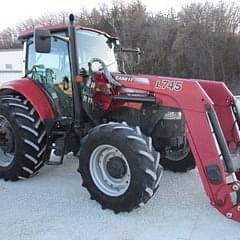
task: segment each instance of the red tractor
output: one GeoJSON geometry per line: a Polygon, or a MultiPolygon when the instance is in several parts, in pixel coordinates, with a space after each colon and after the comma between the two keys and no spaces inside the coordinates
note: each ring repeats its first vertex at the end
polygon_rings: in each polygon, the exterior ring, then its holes
{"type": "Polygon", "coordinates": [[[145,204],[154,194],[159,186],[163,168],[174,171],[187,171],[197,166],[203,185],[212,205],[229,218],[240,221],[240,165],[238,156],[240,139],[240,100],[232,95],[224,83],[219,82],[144,75],[128,75],[119,65],[121,52],[136,52],[139,56],[140,50],[122,48],[117,39],[97,30],[74,26],[74,18],[71,14],[69,27],[64,25],[48,26],[27,31],[20,35],[25,51],[25,71],[24,78],[3,84],[0,89],[0,178],[13,181],[34,176],[44,164],[61,164],[66,153],[72,152],[80,157],[79,171],[82,175],[83,185],[89,192],[92,198],[99,202],[103,208],[109,208],[116,212],[129,211],[145,204]],[[61,157],[59,162],[53,161],[52,154],[61,157]]]}

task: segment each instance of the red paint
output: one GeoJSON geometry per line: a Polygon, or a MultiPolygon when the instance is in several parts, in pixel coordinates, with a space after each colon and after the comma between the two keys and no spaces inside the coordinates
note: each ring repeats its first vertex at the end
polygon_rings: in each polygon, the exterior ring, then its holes
{"type": "Polygon", "coordinates": [[[42,121],[47,120],[53,119],[57,117],[57,115],[52,106],[49,100],[47,95],[43,92],[43,90],[34,83],[34,81],[27,79],[21,79],[19,80],[7,82],[2,84],[0,88],[0,91],[3,91],[5,89],[10,89],[15,91],[22,95],[31,102],[31,103],[38,113],[42,121]]]}
{"type": "MultiPolygon", "coordinates": [[[[226,178],[229,174],[225,170],[221,160],[218,155],[217,149],[210,127],[206,111],[206,104],[212,106],[216,112],[230,151],[236,150],[233,146],[239,142],[239,136],[234,125],[234,119],[232,113],[232,104],[233,96],[224,83],[209,81],[163,77],[143,75],[129,75],[113,74],[116,78],[125,80],[120,80],[124,88],[139,90],[143,90],[147,93],[154,93],[157,99],[161,106],[173,107],[181,109],[185,116],[187,127],[186,133],[192,151],[194,155],[201,179],[205,190],[213,206],[224,215],[228,213],[232,213],[232,219],[240,222],[240,214],[237,210],[237,206],[235,206],[231,200],[230,194],[233,192],[232,187],[235,183],[228,184],[226,178]],[[211,184],[208,179],[205,168],[210,165],[214,165],[218,166],[222,176],[223,181],[217,185],[211,184]],[[149,84],[139,83],[139,78],[147,79],[149,84]],[[174,83],[182,83],[181,90],[175,91],[180,87],[175,87],[174,83]],[[160,84],[168,82],[168,87],[160,84]]],[[[102,93],[97,96],[98,101],[104,99],[103,103],[105,112],[122,107],[129,106],[128,103],[123,101],[119,102],[113,101],[102,93]]],[[[112,88],[112,92],[116,95],[125,95],[120,91],[112,88]]],[[[102,76],[98,76],[99,81],[103,86],[104,82],[102,76]]],[[[239,179],[239,173],[237,175],[239,179]]]]}
{"type": "MultiPolygon", "coordinates": [[[[213,206],[224,215],[231,213],[234,220],[240,221],[240,214],[236,205],[232,201],[230,196],[234,191],[232,188],[237,182],[227,183],[226,176],[230,175],[225,170],[221,160],[218,154],[217,148],[213,137],[206,112],[206,105],[210,105],[215,109],[230,151],[235,150],[230,146],[240,141],[236,129],[233,128],[234,119],[231,111],[233,95],[223,83],[198,80],[173,78],[142,75],[129,75],[113,74],[121,79],[122,89],[110,87],[102,73],[96,73],[96,79],[97,81],[96,86],[98,90],[96,94],[95,101],[101,103],[104,113],[124,107],[129,107],[136,108],[136,104],[130,103],[126,101],[118,101],[112,100],[111,95],[128,95],[127,91],[121,91],[128,89],[154,94],[160,107],[162,106],[178,108],[182,110],[186,120],[186,133],[190,146],[195,158],[197,167],[205,190],[213,206]],[[221,183],[217,185],[211,184],[206,173],[206,167],[210,165],[215,165],[219,168],[222,179],[221,183]],[[182,82],[181,91],[177,91],[178,87],[174,87],[177,82],[182,82]],[[167,87],[160,85],[165,82],[169,83],[167,87]]],[[[45,93],[31,80],[24,79],[7,83],[0,89],[12,89],[22,94],[31,102],[38,112],[42,120],[53,119],[57,117],[45,93]]],[[[239,180],[239,171],[237,175],[239,180]]]]}
{"type": "MultiPolygon", "coordinates": [[[[35,29],[49,30],[49,31],[53,33],[56,32],[67,32],[68,30],[68,26],[64,24],[56,24],[52,25],[47,25],[35,28],[32,28],[28,29],[24,31],[19,34],[19,39],[25,39],[33,36],[34,32],[35,29]]],[[[88,27],[76,26],[76,29],[79,30],[79,29],[91,31],[99,33],[105,35],[107,37],[111,37],[110,35],[97,29],[89,28],[88,27]]]]}

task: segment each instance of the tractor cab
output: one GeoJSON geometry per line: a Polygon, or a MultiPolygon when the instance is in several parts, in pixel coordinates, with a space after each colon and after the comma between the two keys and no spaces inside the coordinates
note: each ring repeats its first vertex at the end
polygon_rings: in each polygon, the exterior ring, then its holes
{"type": "MultiPolygon", "coordinates": [[[[71,67],[69,41],[65,41],[69,36],[67,27],[63,25],[57,25],[55,26],[41,28],[40,31],[48,31],[53,37],[49,37],[50,45],[49,51],[42,51],[38,53],[33,29],[20,35],[20,39],[24,42],[25,56],[25,77],[33,80],[47,93],[49,97],[54,103],[55,108],[59,116],[73,117],[73,82],[74,76],[72,76],[71,67]]],[[[88,72],[90,60],[95,58],[100,59],[103,61],[111,72],[119,72],[117,61],[115,54],[116,39],[111,37],[107,34],[96,30],[80,27],[76,27],[76,47],[78,71],[88,72]]],[[[93,71],[97,71],[102,69],[102,65],[98,62],[94,61],[91,66],[93,71]]]]}

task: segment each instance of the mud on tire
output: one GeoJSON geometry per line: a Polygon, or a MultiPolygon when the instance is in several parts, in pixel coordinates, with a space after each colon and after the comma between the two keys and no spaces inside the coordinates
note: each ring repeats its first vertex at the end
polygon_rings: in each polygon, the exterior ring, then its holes
{"type": "MultiPolygon", "coordinates": [[[[90,130],[88,135],[83,139],[80,151],[80,161],[79,172],[81,173],[83,181],[83,186],[86,187],[92,197],[90,198],[95,200],[101,204],[103,209],[107,208],[112,210],[116,213],[125,211],[129,212],[136,208],[144,205],[155,193],[158,187],[162,173],[162,169],[159,163],[160,155],[156,152],[152,146],[151,138],[143,137],[139,127],[135,128],[136,129],[129,127],[126,123],[122,124],[118,123],[109,123],[100,125],[90,130]],[[102,146],[112,146],[118,150],[123,156],[130,171],[131,179],[130,177],[128,187],[119,194],[108,194],[100,185],[96,184],[95,176],[92,176],[92,172],[90,168],[91,157],[94,151],[102,146]]],[[[100,172],[98,177],[101,178],[101,170],[100,172]]],[[[114,191],[116,190],[109,188],[114,191]]]]}
{"type": "MultiPolygon", "coordinates": [[[[42,157],[46,148],[46,140],[47,136],[46,131],[44,125],[41,121],[38,114],[28,100],[21,96],[13,94],[8,95],[0,95],[0,117],[5,120],[11,129],[14,146],[11,153],[14,156],[9,165],[0,165],[0,178],[13,181],[28,178],[37,173],[43,165],[42,157]]],[[[1,151],[3,151],[2,148],[4,146],[1,146],[1,151]]]]}

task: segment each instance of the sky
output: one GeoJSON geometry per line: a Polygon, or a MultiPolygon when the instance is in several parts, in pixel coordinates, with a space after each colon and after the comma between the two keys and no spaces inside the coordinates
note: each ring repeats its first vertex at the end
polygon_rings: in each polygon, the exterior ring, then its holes
{"type": "MultiPolygon", "coordinates": [[[[1,5],[0,12],[0,30],[9,27],[15,27],[19,23],[31,17],[36,18],[45,13],[50,12],[55,12],[55,13],[63,11],[73,12],[74,13],[79,11],[83,7],[88,10],[90,10],[95,7],[97,8],[100,4],[105,3],[110,6],[113,0],[69,0],[71,1],[63,0],[42,0],[38,1],[32,0],[4,0],[1,5]]],[[[160,12],[166,13],[168,9],[173,8],[178,11],[182,6],[187,4],[191,2],[204,2],[207,0],[142,0],[142,3],[145,4],[148,10],[154,12],[160,12]]],[[[209,0],[211,2],[216,3],[220,0],[209,0]]],[[[126,0],[123,2],[131,2],[131,0],[126,0]]],[[[225,0],[225,2],[229,2],[231,0],[225,0]]]]}

